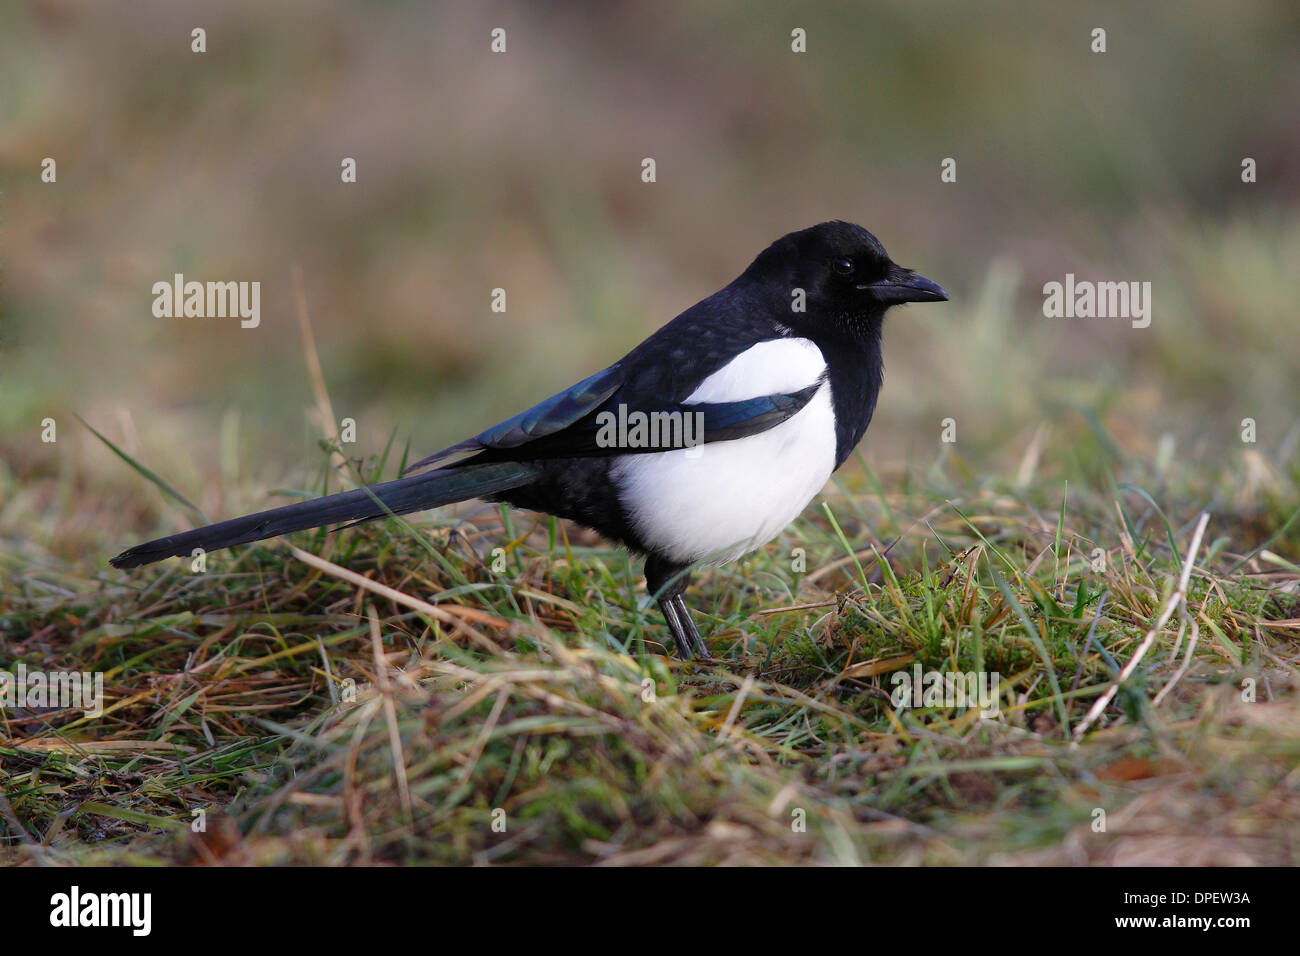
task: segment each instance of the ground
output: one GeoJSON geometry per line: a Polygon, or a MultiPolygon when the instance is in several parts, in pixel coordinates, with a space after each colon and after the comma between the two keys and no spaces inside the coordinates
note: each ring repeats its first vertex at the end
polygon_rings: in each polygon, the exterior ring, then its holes
{"type": "MultiPolygon", "coordinates": [[[[6,537],[0,634],[9,666],[104,672],[106,713],[6,711],[0,748],[0,826],[9,863],[769,863],[1294,864],[1300,861],[1300,703],[1296,665],[1300,588],[1300,515],[1286,496],[1246,509],[1233,499],[1250,456],[1177,480],[1131,458],[1096,486],[1054,481],[1043,467],[975,484],[951,454],[924,475],[876,473],[861,455],[778,541],[737,565],[701,574],[690,596],[714,659],[683,663],[663,656],[666,629],[645,592],[637,561],[563,522],[480,504],[330,534],[310,533],[211,556],[203,574],[179,560],[134,573],[113,572],[101,559],[148,530],[168,499],[150,479],[131,477],[111,517],[86,515],[50,479],[16,490],[5,517],[50,521],[98,544],[79,556],[59,556],[15,536],[6,537]],[[894,675],[933,671],[997,673],[996,715],[961,706],[893,706],[894,675]],[[1188,592],[1094,724],[1084,719],[1170,603],[1189,559],[1188,592]],[[1197,553],[1188,554],[1200,512],[1191,502],[1213,504],[1197,553]],[[141,527],[123,538],[122,515],[141,527]]],[[[380,456],[345,469],[362,480],[392,473],[400,463],[380,456]]]]}

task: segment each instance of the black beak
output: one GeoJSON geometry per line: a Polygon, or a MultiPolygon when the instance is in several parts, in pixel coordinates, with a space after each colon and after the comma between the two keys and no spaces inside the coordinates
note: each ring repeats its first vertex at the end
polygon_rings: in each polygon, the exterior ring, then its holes
{"type": "Polygon", "coordinates": [[[935,282],[910,270],[898,269],[879,282],[856,286],[860,290],[868,290],[882,303],[888,305],[915,302],[947,301],[949,297],[945,290],[935,282]]]}

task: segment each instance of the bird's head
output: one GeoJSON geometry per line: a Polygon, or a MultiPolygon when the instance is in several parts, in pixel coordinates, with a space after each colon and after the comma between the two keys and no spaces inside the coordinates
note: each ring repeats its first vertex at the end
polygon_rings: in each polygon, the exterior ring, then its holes
{"type": "Polygon", "coordinates": [[[950,297],[937,283],[893,262],[877,238],[863,227],[841,221],[830,221],[781,237],[758,256],[738,281],[757,284],[764,296],[780,302],[777,321],[810,338],[858,338],[864,335],[878,335],[883,315],[890,306],[911,302],[945,301],[950,297]]]}

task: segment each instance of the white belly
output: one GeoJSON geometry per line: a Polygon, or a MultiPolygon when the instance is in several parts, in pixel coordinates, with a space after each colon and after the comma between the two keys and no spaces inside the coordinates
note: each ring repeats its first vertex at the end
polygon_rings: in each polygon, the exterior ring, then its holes
{"type": "MultiPolygon", "coordinates": [[[[807,405],[788,420],[764,432],[731,441],[708,443],[700,447],[627,456],[614,463],[613,476],[623,504],[631,514],[633,525],[646,543],[663,555],[681,563],[724,564],[772,540],[801,512],[827,481],[835,466],[835,427],[829,383],[824,381],[807,405]]],[[[792,390],[815,381],[824,366],[817,348],[803,340],[793,349],[791,340],[784,340],[781,348],[755,348],[703,383],[691,397],[691,401],[730,401],[756,396],[738,393],[736,371],[745,371],[742,361],[749,363],[748,391],[763,394],[792,390]],[[777,388],[753,381],[754,362],[761,360],[770,365],[773,358],[783,359],[777,388]]]]}

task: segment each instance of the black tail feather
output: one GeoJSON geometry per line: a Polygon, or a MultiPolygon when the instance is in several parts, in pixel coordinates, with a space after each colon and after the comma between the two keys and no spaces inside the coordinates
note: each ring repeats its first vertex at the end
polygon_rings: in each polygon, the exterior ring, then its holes
{"type": "Polygon", "coordinates": [[[115,568],[133,568],[174,556],[190,556],[196,548],[213,551],[306,529],[345,522],[365,522],[393,514],[407,514],[506,490],[530,483],[536,474],[527,464],[509,462],[434,471],[272,509],[150,541],[128,549],[109,560],[115,568]]]}

